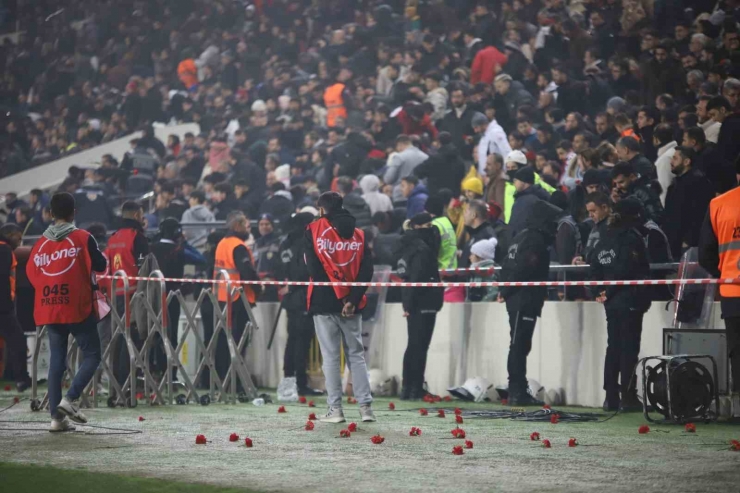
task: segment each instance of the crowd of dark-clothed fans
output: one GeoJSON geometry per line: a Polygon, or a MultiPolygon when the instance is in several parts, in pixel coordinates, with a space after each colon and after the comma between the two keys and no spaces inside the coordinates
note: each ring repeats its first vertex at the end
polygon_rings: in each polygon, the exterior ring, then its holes
{"type": "MultiPolygon", "coordinates": [[[[642,204],[643,232],[652,263],[678,260],[686,249],[695,246],[710,199],[737,186],[740,122],[740,2],[624,0],[234,0],[16,0],[12,13],[24,29],[17,44],[7,41],[0,49],[0,99],[6,118],[0,139],[0,176],[4,176],[144,130],[124,156],[104,155],[99,168],[73,167],[60,189],[76,194],[78,225],[101,224],[110,230],[118,226],[115,197],[155,192],[146,220],[151,229],[169,217],[185,223],[218,222],[239,209],[257,223],[251,245],[262,276],[274,276],[279,262],[280,229],[297,211],[313,212],[320,192],[335,190],[368,237],[376,264],[396,265],[405,221],[427,212],[440,232],[439,268],[487,267],[502,263],[509,240],[523,228],[535,202],[545,199],[561,210],[551,261],[562,264],[587,264],[613,204],[631,195],[642,204]],[[154,126],[197,122],[201,131],[157,140],[154,126]]],[[[28,201],[6,194],[7,221],[18,223],[27,235],[39,235],[50,221],[47,192],[34,189],[28,201]]],[[[207,246],[210,229],[183,229],[187,241],[201,250],[207,246]]],[[[461,294],[462,299],[496,299],[495,289],[461,294]]],[[[588,296],[575,290],[568,297],[588,296]]]]}

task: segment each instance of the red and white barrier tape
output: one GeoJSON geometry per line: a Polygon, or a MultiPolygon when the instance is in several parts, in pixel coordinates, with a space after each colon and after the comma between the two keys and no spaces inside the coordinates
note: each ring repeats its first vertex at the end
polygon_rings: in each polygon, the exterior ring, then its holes
{"type": "MultiPolygon", "coordinates": [[[[327,287],[334,286],[399,287],[468,287],[472,288],[491,287],[547,287],[580,286],[642,286],[665,285],[707,285],[712,284],[733,285],[740,284],[740,278],[714,279],[681,279],[659,280],[625,280],[603,281],[547,281],[525,282],[452,282],[423,283],[415,282],[323,282],[301,281],[270,281],[262,280],[236,281],[182,278],[132,277],[128,277],[128,281],[165,281],[181,283],[213,284],[252,285],[275,286],[320,286],[327,287]]],[[[98,279],[114,279],[109,275],[98,276],[98,279]]],[[[122,277],[118,277],[119,282],[122,277]]]]}

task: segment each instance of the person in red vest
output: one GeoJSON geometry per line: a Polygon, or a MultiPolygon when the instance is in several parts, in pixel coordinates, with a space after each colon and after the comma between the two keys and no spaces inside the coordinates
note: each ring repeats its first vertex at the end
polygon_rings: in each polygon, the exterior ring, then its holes
{"type": "MultiPolygon", "coordinates": [[[[340,361],[340,350],[344,340],[345,354],[352,377],[354,395],[360,406],[360,412],[363,423],[376,421],[371,404],[372,398],[364,352],[362,336],[362,318],[360,313],[367,303],[365,286],[333,286],[329,287],[309,285],[307,299],[308,312],[313,315],[323,361],[322,367],[326,381],[328,412],[320,421],[331,423],[341,423],[345,421],[342,405],[342,387],[340,361]]],[[[374,274],[371,256],[365,254],[367,248],[363,231],[355,228],[355,218],[344,208],[342,196],[335,192],[324,192],[317,201],[321,217],[306,227],[305,239],[305,255],[308,272],[312,282],[369,282],[374,274]]]]}
{"type": "Polygon", "coordinates": [[[53,222],[33,247],[26,268],[28,278],[35,290],[34,317],[37,326],[46,326],[49,338],[50,358],[48,381],[49,404],[52,420],[50,431],[54,432],[74,430],[67,418],[77,423],[87,423],[87,418],[74,403],[80,396],[92,378],[101,361],[101,347],[97,327],[98,317],[95,300],[96,285],[94,272],[105,272],[107,263],[94,238],[86,231],[74,227],[75,201],[71,194],[63,192],[53,195],[50,204],[53,222]],[[66,395],[62,398],[62,380],[66,367],[69,334],[74,337],[83,356],[82,361],[66,395]]]}
{"type": "Polygon", "coordinates": [[[22,231],[20,227],[14,224],[5,224],[0,229],[0,335],[5,341],[10,362],[10,366],[16,383],[16,390],[23,393],[30,385],[31,380],[26,367],[26,357],[27,349],[25,336],[17,317],[15,304],[16,292],[16,274],[17,262],[14,250],[20,246],[22,239],[22,231]]]}

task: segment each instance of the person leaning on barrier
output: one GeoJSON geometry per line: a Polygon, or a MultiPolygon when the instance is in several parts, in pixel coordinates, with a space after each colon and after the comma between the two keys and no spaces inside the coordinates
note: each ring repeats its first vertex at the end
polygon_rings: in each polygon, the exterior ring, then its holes
{"type": "Polygon", "coordinates": [[[5,341],[8,348],[8,357],[16,384],[16,391],[23,392],[30,386],[31,380],[28,374],[26,363],[26,357],[27,349],[25,336],[17,317],[15,301],[16,297],[16,274],[17,262],[14,250],[20,246],[22,241],[22,230],[16,224],[6,224],[0,228],[0,335],[5,341]]]}
{"type": "Polygon", "coordinates": [[[74,227],[75,201],[69,193],[56,193],[51,200],[51,208],[55,223],[44,232],[43,237],[33,247],[26,270],[28,278],[35,290],[34,317],[37,326],[47,326],[50,348],[50,362],[48,380],[49,405],[52,418],[50,432],[66,431],[75,429],[66,419],[79,423],[86,423],[87,419],[73,403],[79,398],[96,371],[101,360],[101,347],[97,328],[98,316],[95,295],[96,286],[93,272],[105,272],[107,262],[95,240],[88,232],[74,227]],[[74,337],[83,357],[68,391],[62,399],[62,380],[67,364],[68,339],[70,334],[74,337]]]}
{"type": "MultiPolygon", "coordinates": [[[[362,318],[359,312],[366,307],[366,286],[335,286],[330,287],[320,286],[308,286],[307,309],[313,316],[323,360],[323,370],[326,380],[328,412],[321,420],[330,423],[341,423],[345,421],[342,405],[342,397],[340,359],[340,346],[344,344],[345,354],[352,377],[354,395],[358,401],[363,422],[376,421],[371,405],[372,398],[364,352],[362,336],[362,318]]],[[[310,224],[304,234],[306,263],[311,280],[317,282],[371,282],[373,274],[372,258],[366,254],[367,248],[363,232],[355,227],[355,219],[343,206],[342,196],[334,192],[324,192],[317,201],[321,217],[310,224]]]]}
{"type": "MultiPolygon", "coordinates": [[[[596,300],[604,304],[607,320],[608,341],[604,367],[605,412],[620,410],[624,412],[639,411],[641,407],[632,378],[640,348],[643,318],[650,305],[650,298],[644,286],[600,286],[594,289],[596,300]]],[[[607,234],[600,239],[591,257],[590,271],[592,280],[641,280],[649,278],[650,270],[647,253],[642,233],[641,204],[636,198],[626,198],[614,205],[613,213],[609,216],[607,234]]]]}
{"type": "Polygon", "coordinates": [[[573,265],[580,265],[589,264],[596,260],[591,257],[595,251],[600,240],[606,235],[608,224],[607,220],[611,212],[612,202],[608,195],[603,192],[595,192],[587,195],[585,199],[585,206],[590,218],[593,222],[593,227],[587,238],[585,246],[581,256],[574,258],[573,265]]]}
{"type": "MultiPolygon", "coordinates": [[[[543,405],[529,393],[526,372],[527,357],[531,349],[532,339],[537,319],[541,314],[547,292],[547,287],[507,287],[500,287],[498,299],[500,303],[505,302],[509,318],[511,339],[507,366],[509,377],[509,405],[543,405]]],[[[557,225],[557,218],[562,212],[544,200],[538,200],[530,205],[530,214],[524,223],[524,227],[512,240],[502,267],[499,280],[505,282],[536,281],[547,281],[549,276],[550,257],[549,250],[554,241],[557,225]]]]}
{"type": "MultiPolygon", "coordinates": [[[[437,313],[443,306],[444,288],[408,288],[401,290],[402,302],[408,330],[408,342],[403,361],[402,390],[400,398],[404,400],[420,400],[428,394],[424,389],[424,376],[427,360],[427,355],[435,325],[437,313]]],[[[439,271],[435,263],[441,240],[439,231],[432,223],[433,217],[427,213],[419,213],[404,223],[404,231],[399,249],[397,274],[407,282],[440,282],[439,271]]]]}
{"type": "MultiPolygon", "coordinates": [[[[228,275],[228,279],[232,281],[249,281],[260,280],[254,265],[252,253],[246,243],[250,236],[249,221],[242,212],[234,211],[227,218],[228,234],[218,243],[215,256],[214,279],[222,279],[219,274],[223,269],[228,275]]],[[[216,288],[218,300],[222,310],[231,300],[232,325],[231,330],[234,340],[238,344],[249,321],[247,310],[238,293],[231,294],[226,283],[217,283],[216,288]]],[[[220,378],[224,378],[229,366],[230,357],[225,335],[221,331],[216,351],[216,368],[220,378]]],[[[260,289],[260,285],[242,285],[243,290],[250,305],[255,306],[260,289]]],[[[238,288],[239,284],[231,284],[230,289],[238,288]]]]}

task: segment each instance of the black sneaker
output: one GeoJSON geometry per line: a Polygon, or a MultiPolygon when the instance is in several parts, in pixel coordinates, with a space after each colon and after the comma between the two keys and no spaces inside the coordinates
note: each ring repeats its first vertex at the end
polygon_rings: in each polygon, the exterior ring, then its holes
{"type": "Polygon", "coordinates": [[[324,395],[324,392],[320,390],[311,388],[309,387],[300,387],[302,388],[298,388],[298,394],[302,396],[319,396],[324,395]]]}
{"type": "Polygon", "coordinates": [[[528,393],[520,393],[522,394],[512,395],[509,396],[508,405],[512,407],[517,406],[537,406],[542,407],[545,403],[537,399],[528,393]]]}
{"type": "Polygon", "coordinates": [[[620,407],[618,403],[610,402],[611,401],[607,398],[604,402],[602,407],[603,411],[608,412],[614,412],[619,411],[620,407]]]}
{"type": "Polygon", "coordinates": [[[643,412],[643,404],[639,400],[635,394],[629,394],[623,398],[620,407],[620,413],[634,413],[643,412]]]}
{"type": "Polygon", "coordinates": [[[19,382],[16,383],[16,388],[17,392],[21,393],[28,389],[32,386],[32,381],[30,379],[19,382]]]}

